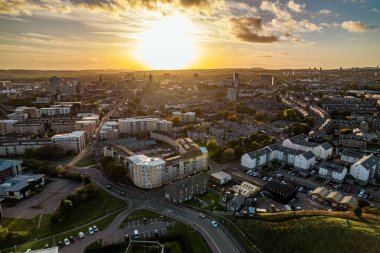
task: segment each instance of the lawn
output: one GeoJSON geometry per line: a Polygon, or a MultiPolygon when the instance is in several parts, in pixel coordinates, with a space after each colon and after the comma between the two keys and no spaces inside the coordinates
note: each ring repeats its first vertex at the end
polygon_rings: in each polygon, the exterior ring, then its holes
{"type": "MultiPolygon", "coordinates": [[[[39,216],[38,216],[33,219],[18,219],[4,218],[0,223],[0,225],[8,227],[10,231],[16,232],[25,236],[4,241],[0,241],[0,248],[5,248],[24,243],[36,239],[45,237],[69,230],[91,222],[92,221],[102,217],[107,214],[116,211],[128,204],[112,196],[101,190],[100,191],[99,196],[95,199],[87,201],[81,205],[72,210],[65,221],[59,224],[52,224],[51,219],[52,215],[42,215],[40,227],[37,230],[37,227],[39,216]]],[[[101,228],[106,227],[112,220],[108,217],[97,224],[101,228]]]]}
{"type": "Polygon", "coordinates": [[[285,215],[278,214],[274,215],[268,214],[251,219],[231,217],[232,222],[236,224],[245,234],[251,241],[255,242],[256,246],[264,252],[280,252],[284,253],[289,252],[295,253],[302,252],[314,253],[321,252],[322,248],[324,253],[347,252],[362,252],[371,253],[379,252],[380,246],[380,217],[358,219],[350,215],[332,213],[324,215],[322,213],[310,215],[299,212],[291,212],[285,215]]]}
{"type": "Polygon", "coordinates": [[[75,166],[80,167],[84,167],[96,164],[96,161],[95,161],[89,156],[86,157],[78,161],[75,165],[75,166]]]}
{"type": "Polygon", "coordinates": [[[208,204],[205,208],[213,210],[221,210],[223,209],[219,203],[219,199],[220,197],[217,193],[211,192],[210,191],[200,196],[197,197],[204,201],[208,203],[208,204]]]}

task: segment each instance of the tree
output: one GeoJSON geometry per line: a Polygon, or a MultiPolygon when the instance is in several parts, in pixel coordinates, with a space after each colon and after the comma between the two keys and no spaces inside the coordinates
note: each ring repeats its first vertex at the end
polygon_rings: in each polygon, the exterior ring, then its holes
{"type": "Polygon", "coordinates": [[[178,116],[174,116],[174,118],[173,116],[171,120],[174,125],[179,125],[177,124],[181,123],[182,119],[178,116]]]}
{"type": "Polygon", "coordinates": [[[220,148],[220,146],[218,142],[216,141],[218,140],[212,139],[211,139],[207,142],[206,147],[209,151],[215,151],[220,148]]]}
{"type": "Polygon", "coordinates": [[[265,112],[258,111],[260,112],[256,112],[254,117],[255,117],[256,120],[260,121],[264,121],[267,117],[267,113],[265,112]]]}
{"type": "Polygon", "coordinates": [[[256,150],[262,148],[263,146],[259,143],[255,141],[254,140],[251,144],[251,148],[254,150],[256,150]]]}
{"type": "Polygon", "coordinates": [[[360,217],[362,214],[362,209],[358,206],[353,209],[353,214],[354,212],[355,216],[360,217]]]}
{"type": "Polygon", "coordinates": [[[288,109],[284,110],[284,118],[287,120],[295,120],[297,115],[295,111],[292,109],[288,109]]]}
{"type": "Polygon", "coordinates": [[[230,148],[226,149],[223,153],[223,157],[227,160],[233,160],[235,157],[235,150],[233,148],[230,148]]]}
{"type": "Polygon", "coordinates": [[[343,128],[339,130],[339,133],[343,135],[347,135],[352,133],[352,130],[347,128],[343,128]]]}
{"type": "Polygon", "coordinates": [[[0,241],[8,238],[9,234],[9,229],[6,227],[2,227],[4,226],[0,225],[0,241]]]}

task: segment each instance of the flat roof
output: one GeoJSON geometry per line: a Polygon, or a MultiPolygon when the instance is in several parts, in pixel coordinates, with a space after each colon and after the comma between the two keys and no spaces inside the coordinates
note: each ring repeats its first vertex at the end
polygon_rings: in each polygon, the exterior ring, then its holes
{"type": "Polygon", "coordinates": [[[211,176],[220,180],[226,179],[227,178],[231,178],[231,175],[223,171],[218,171],[220,172],[212,173],[211,176]]]}
{"type": "Polygon", "coordinates": [[[15,166],[21,165],[24,162],[21,160],[10,160],[0,159],[0,171],[2,171],[6,170],[15,166]]]}

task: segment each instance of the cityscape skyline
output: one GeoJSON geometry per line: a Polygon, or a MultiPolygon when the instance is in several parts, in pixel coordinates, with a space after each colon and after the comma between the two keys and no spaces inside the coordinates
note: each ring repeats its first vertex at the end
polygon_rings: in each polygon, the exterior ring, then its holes
{"type": "Polygon", "coordinates": [[[159,69],[202,69],[225,68],[261,68],[272,69],[320,67],[330,69],[356,67],[377,67],[380,54],[377,42],[380,38],[379,28],[380,18],[380,3],[373,0],[313,1],[231,1],[224,0],[130,1],[81,0],[76,1],[6,1],[0,5],[0,53],[2,54],[1,69],[70,69],[74,70],[91,69],[125,69],[136,70],[159,69]]]}

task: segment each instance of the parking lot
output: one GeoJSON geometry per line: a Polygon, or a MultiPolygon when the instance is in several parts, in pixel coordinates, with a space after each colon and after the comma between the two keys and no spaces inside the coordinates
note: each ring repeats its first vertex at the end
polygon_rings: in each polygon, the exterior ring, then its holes
{"type": "Polygon", "coordinates": [[[168,228],[174,226],[175,222],[171,221],[162,221],[158,218],[153,218],[149,219],[146,219],[146,220],[145,224],[143,220],[137,220],[129,221],[128,223],[124,224],[125,233],[129,235],[131,239],[144,239],[158,237],[162,236],[168,233],[168,228]],[[137,237],[135,233],[136,229],[138,231],[138,235],[137,237]]]}
{"type": "Polygon", "coordinates": [[[52,214],[59,205],[62,199],[72,192],[77,188],[83,184],[65,179],[54,179],[54,181],[44,186],[44,190],[36,195],[26,199],[22,200],[14,206],[10,207],[3,206],[3,213],[4,217],[11,218],[25,218],[29,219],[41,214],[52,214]]]}

